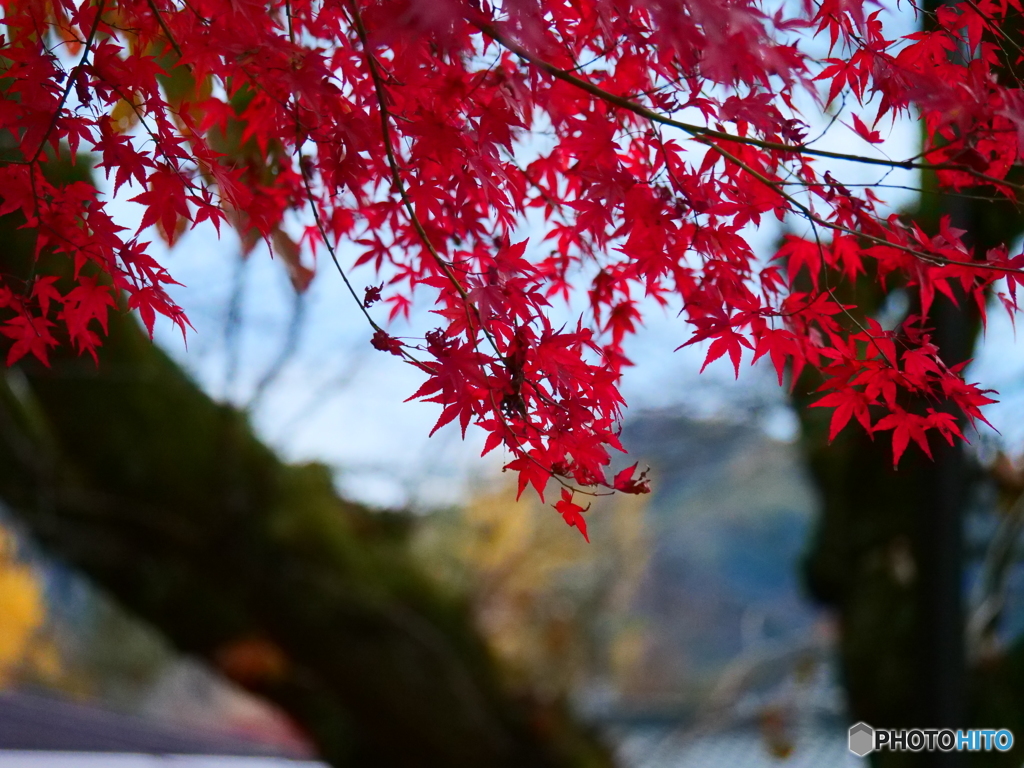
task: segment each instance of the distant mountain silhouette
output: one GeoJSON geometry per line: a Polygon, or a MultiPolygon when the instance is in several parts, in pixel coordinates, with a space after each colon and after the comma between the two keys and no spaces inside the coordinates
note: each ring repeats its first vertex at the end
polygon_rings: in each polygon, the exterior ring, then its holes
{"type": "MultiPolygon", "coordinates": [[[[799,558],[807,539],[815,501],[793,446],[770,438],[753,424],[698,420],[668,410],[635,415],[624,428],[623,441],[633,459],[650,466],[654,489],[647,508],[647,523],[653,546],[648,570],[632,612],[643,624],[646,642],[643,678],[628,693],[637,706],[662,705],[696,712],[713,698],[731,672],[759,658],[783,660],[823,643],[815,634],[821,615],[802,597],[797,573],[799,558]]],[[[790,668],[777,660],[777,673],[759,682],[770,687],[772,677],[784,678],[790,668]]]]}

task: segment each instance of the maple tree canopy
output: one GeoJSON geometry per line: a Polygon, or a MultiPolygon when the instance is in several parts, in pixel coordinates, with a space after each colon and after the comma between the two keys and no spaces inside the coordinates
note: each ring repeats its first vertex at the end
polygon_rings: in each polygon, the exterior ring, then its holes
{"type": "Polygon", "coordinates": [[[892,430],[895,461],[913,439],[927,452],[929,430],[952,441],[990,398],[940,359],[926,320],[936,291],[984,309],[987,294],[997,292],[1012,313],[1024,258],[1000,248],[974,253],[946,219],[934,235],[888,210],[872,188],[854,188],[833,175],[837,160],[929,173],[948,192],[974,187],[1012,199],[1021,188],[1007,178],[1024,140],[1024,94],[1012,71],[1020,52],[1001,30],[1020,0],[965,0],[932,13],[925,33],[888,35],[882,8],[860,0],[507,0],[181,0],[3,0],[0,214],[18,213],[35,235],[36,255],[67,260],[70,284],[43,270],[2,275],[0,302],[8,365],[63,343],[94,355],[111,311],[124,299],[151,331],[157,314],[186,329],[187,319],[165,291],[173,281],[141,238],[153,228],[170,243],[201,222],[235,227],[247,249],[264,240],[285,263],[298,291],[310,282],[309,249],[330,255],[367,322],[372,344],[421,370],[425,381],[413,396],[442,406],[436,428],[453,421],[486,431],[486,452],[502,446],[522,488],[562,484],[557,510],[586,535],[580,489],[646,492],[646,479],[634,467],[609,475],[610,450],[619,448],[623,343],[636,330],[644,300],[681,310],[681,343],[709,342],[707,361],[770,358],[780,378],[813,366],[825,377],[818,404],[833,407],[832,436],[854,419],[871,432],[892,430]],[[920,310],[890,330],[838,300],[828,276],[914,288],[920,310]],[[59,183],[45,173],[48,158],[83,153],[145,212],[136,232],[117,225],[104,194],[86,183],[59,183]],[[863,149],[846,154],[818,149],[808,126],[841,100],[863,149]],[[891,160],[871,148],[896,118],[922,124],[923,152],[891,160]],[[747,237],[765,216],[787,221],[790,232],[776,254],[755,254],[747,237]],[[438,326],[415,338],[389,334],[388,322],[409,314],[415,294],[438,326]],[[587,313],[569,325],[552,320],[552,305],[579,290],[589,299],[587,313]],[[358,290],[350,275],[362,263],[376,269],[381,284],[358,290]],[[526,222],[544,233],[525,240],[526,222]]]}

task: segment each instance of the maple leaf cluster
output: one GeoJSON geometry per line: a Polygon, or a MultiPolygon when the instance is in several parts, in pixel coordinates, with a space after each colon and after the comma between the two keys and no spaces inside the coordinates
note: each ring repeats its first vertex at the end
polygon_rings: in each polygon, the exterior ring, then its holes
{"type": "Polygon", "coordinates": [[[8,364],[65,343],[94,355],[109,312],[123,300],[151,329],[158,314],[185,329],[188,320],[166,292],[173,280],[141,238],[151,227],[170,244],[199,223],[234,226],[248,250],[264,240],[285,263],[298,291],[313,276],[302,249],[327,251],[368,323],[373,346],[419,368],[425,379],[413,396],[441,407],[436,429],[450,422],[486,431],[485,453],[501,447],[522,489],[532,484],[541,495],[553,477],[563,488],[556,509],[585,535],[584,508],[572,499],[582,489],[646,493],[647,479],[634,468],[608,474],[619,436],[626,340],[638,330],[645,300],[681,310],[681,343],[708,342],[707,362],[726,356],[735,368],[764,356],[794,379],[809,365],[825,375],[819,405],[834,408],[833,436],[853,418],[871,433],[892,430],[895,461],[912,440],[928,452],[928,431],[960,438],[959,418],[979,419],[988,396],[942,360],[928,330],[928,310],[936,292],[984,308],[986,293],[996,289],[1013,312],[1024,258],[1001,248],[975,254],[947,221],[934,236],[886,209],[874,190],[852,191],[832,175],[837,160],[932,173],[947,191],[980,187],[1012,199],[1020,188],[1006,178],[1024,147],[1024,97],[1000,29],[1020,0],[969,0],[936,12],[928,31],[887,38],[882,13],[861,0],[808,0],[771,9],[757,0],[289,0],[3,0],[0,52],[0,215],[17,214],[34,234],[36,256],[64,257],[74,276],[70,286],[41,270],[1,276],[0,303],[8,364]],[[796,103],[826,105],[842,97],[853,103],[852,128],[869,150],[888,120],[917,119],[924,125],[924,152],[907,160],[817,150],[796,103]],[[827,276],[902,285],[920,295],[920,311],[890,330],[839,301],[827,276]],[[60,184],[48,177],[48,161],[83,153],[143,211],[135,231],[117,225],[102,194],[85,183],[60,184]],[[802,228],[769,259],[755,253],[748,236],[768,216],[802,228]],[[439,324],[416,338],[390,334],[389,322],[410,315],[415,292],[439,324]],[[551,302],[568,298],[584,286],[586,314],[565,325],[554,322],[551,302]],[[381,283],[357,294],[350,273],[368,264],[381,283]],[[824,59],[807,52],[816,37],[828,42],[824,59]],[[521,233],[527,225],[542,229],[530,245],[521,233]]]}

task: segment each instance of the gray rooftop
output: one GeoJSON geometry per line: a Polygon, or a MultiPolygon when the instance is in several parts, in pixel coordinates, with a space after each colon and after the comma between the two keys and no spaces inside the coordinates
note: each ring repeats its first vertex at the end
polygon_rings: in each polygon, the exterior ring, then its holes
{"type": "Polygon", "coordinates": [[[34,750],[84,752],[127,752],[141,754],[209,755],[288,758],[301,759],[310,757],[287,748],[250,741],[228,735],[165,724],[58,699],[20,692],[1,692],[0,697],[0,750],[34,750]]]}

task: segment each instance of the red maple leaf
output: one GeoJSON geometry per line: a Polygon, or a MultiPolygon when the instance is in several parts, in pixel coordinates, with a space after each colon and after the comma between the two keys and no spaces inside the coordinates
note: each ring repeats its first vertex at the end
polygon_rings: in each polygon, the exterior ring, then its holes
{"type": "Polygon", "coordinates": [[[586,522],[582,514],[589,509],[590,505],[584,508],[577,504],[573,500],[573,493],[571,490],[562,488],[561,498],[554,506],[556,510],[560,513],[567,524],[578,529],[586,541],[589,543],[589,539],[586,522]]]}

